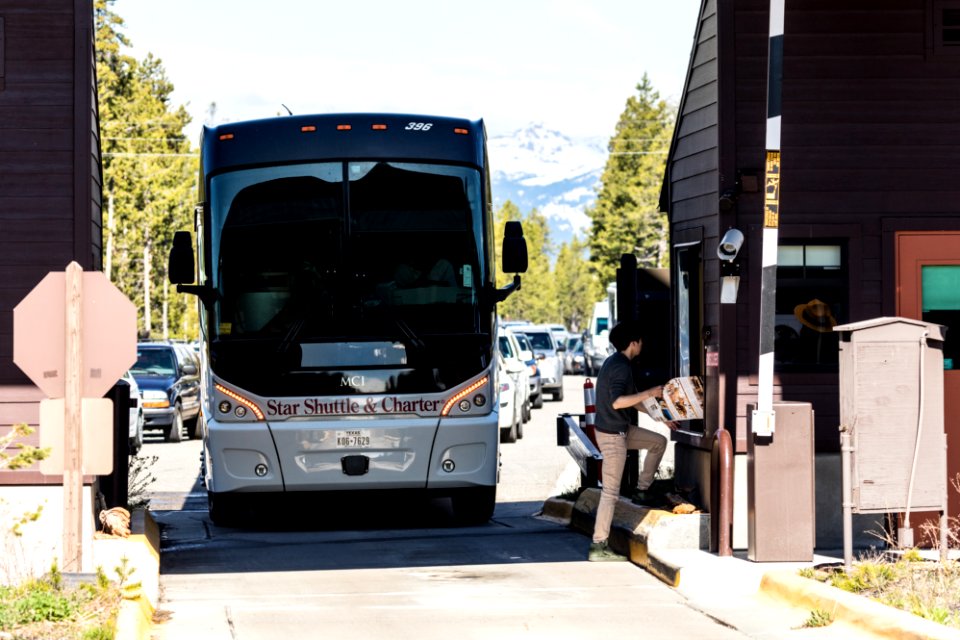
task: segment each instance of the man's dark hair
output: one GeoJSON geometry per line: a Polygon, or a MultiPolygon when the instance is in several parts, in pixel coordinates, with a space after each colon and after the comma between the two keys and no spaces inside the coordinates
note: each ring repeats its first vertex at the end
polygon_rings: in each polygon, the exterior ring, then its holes
{"type": "Polygon", "coordinates": [[[642,340],[641,330],[639,324],[633,321],[626,321],[618,323],[610,332],[609,340],[618,351],[623,351],[634,341],[642,340]]]}

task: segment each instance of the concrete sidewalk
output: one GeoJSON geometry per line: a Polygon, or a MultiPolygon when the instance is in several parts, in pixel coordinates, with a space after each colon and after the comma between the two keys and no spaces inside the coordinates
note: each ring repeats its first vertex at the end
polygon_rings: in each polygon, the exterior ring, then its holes
{"type": "MultiPolygon", "coordinates": [[[[798,575],[798,569],[842,561],[842,554],[814,555],[811,562],[751,562],[743,552],[730,557],[720,557],[707,551],[709,539],[709,516],[704,514],[677,515],[664,511],[635,505],[622,498],[616,508],[609,542],[613,549],[675,588],[687,598],[690,606],[754,638],[870,638],[960,640],[960,630],[940,625],[903,611],[798,575]],[[807,628],[803,626],[814,611],[829,615],[834,622],[824,627],[807,628]]],[[[588,489],[575,503],[554,499],[546,500],[542,517],[565,523],[589,537],[592,532],[600,490],[588,489]]]]}

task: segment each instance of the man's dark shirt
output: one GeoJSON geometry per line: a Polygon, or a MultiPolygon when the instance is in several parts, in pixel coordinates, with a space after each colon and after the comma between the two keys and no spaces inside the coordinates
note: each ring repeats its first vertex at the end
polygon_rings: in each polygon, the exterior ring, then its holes
{"type": "Polygon", "coordinates": [[[630,361],[622,352],[616,352],[607,358],[598,374],[596,388],[596,429],[608,433],[622,433],[627,431],[629,426],[638,424],[637,411],[633,406],[617,410],[613,408],[613,403],[618,397],[637,393],[633,377],[630,361]]]}

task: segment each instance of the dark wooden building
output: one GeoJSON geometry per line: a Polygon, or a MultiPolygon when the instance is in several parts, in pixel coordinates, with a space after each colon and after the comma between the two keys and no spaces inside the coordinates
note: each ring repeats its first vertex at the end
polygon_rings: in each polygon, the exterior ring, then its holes
{"type": "MultiPolygon", "coordinates": [[[[40,392],[13,362],[13,308],[49,271],[62,271],[73,260],[85,270],[101,269],[101,167],[95,67],[92,0],[0,0],[0,430],[17,423],[38,424],[40,392]]],[[[15,472],[0,472],[0,484],[33,484],[60,483],[60,477],[45,477],[35,471],[15,472]]]]}
{"type": "MultiPolygon", "coordinates": [[[[883,316],[905,316],[948,326],[945,362],[944,381],[949,478],[960,472],[960,0],[812,0],[786,3],[783,68],[780,211],[775,332],[774,399],[811,402],[815,413],[817,544],[832,545],[831,513],[839,507],[839,416],[837,342],[831,326],[883,316]]],[[[701,426],[677,434],[677,467],[708,496],[713,478],[710,461],[715,431],[721,426],[733,433],[737,463],[736,520],[744,516],[742,480],[749,428],[748,404],[758,401],[759,318],[769,10],[766,0],[703,0],[661,197],[661,209],[668,212],[671,232],[672,270],[674,305],[675,335],[681,336],[673,365],[707,377],[709,413],[701,426]],[[716,255],[719,239],[731,228],[742,230],[746,240],[736,260],[741,278],[736,304],[721,304],[721,262],[716,255]]],[[[952,489],[951,513],[957,515],[960,501],[952,489]]]]}

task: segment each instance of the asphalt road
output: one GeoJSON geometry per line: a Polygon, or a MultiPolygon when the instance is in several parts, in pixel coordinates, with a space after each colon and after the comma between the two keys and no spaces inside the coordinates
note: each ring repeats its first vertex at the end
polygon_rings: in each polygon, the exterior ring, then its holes
{"type": "Polygon", "coordinates": [[[160,624],[154,636],[159,639],[393,638],[593,638],[608,636],[656,638],[741,638],[746,636],[689,607],[681,595],[631,563],[586,563],[587,538],[558,524],[536,517],[543,500],[575,484],[578,472],[555,442],[557,413],[582,411],[582,376],[567,377],[564,402],[547,401],[524,428],[524,439],[501,447],[503,464],[494,519],[482,527],[455,528],[450,525],[449,506],[443,502],[404,504],[359,500],[335,504],[277,504],[244,529],[216,528],[207,517],[204,494],[197,481],[200,445],[193,440],[171,445],[149,437],[143,454],[159,456],[151,471],[158,477],[151,487],[152,509],[162,529],[160,624]]]}

